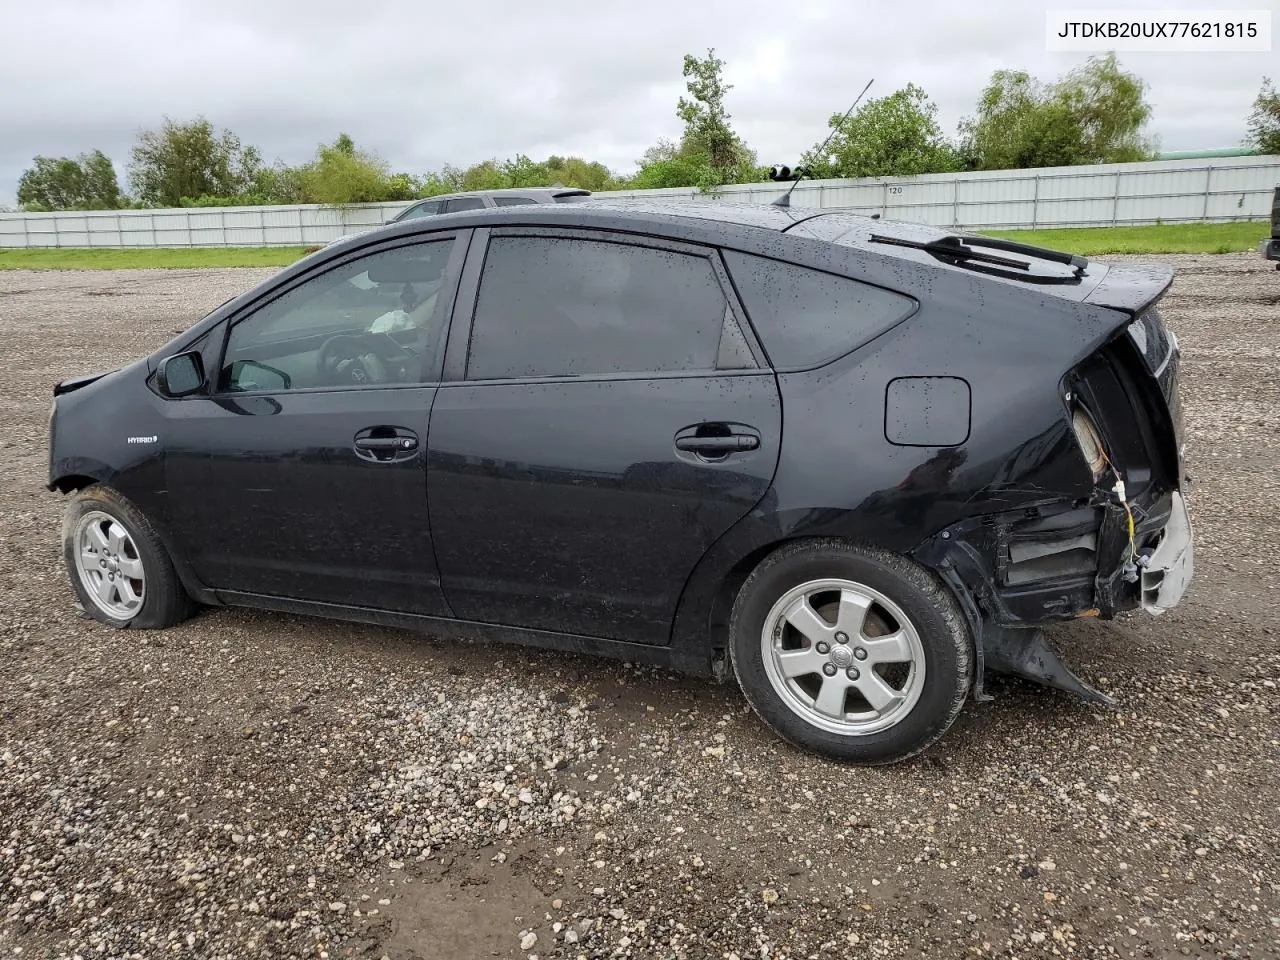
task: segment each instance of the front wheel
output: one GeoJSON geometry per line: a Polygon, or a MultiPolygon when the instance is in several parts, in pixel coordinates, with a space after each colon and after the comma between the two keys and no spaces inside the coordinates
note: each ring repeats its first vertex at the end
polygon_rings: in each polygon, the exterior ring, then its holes
{"type": "Polygon", "coordinates": [[[195,606],[180,583],[167,550],[144,515],[125,497],[108,487],[95,485],[77,493],[67,507],[63,525],[63,552],[71,584],[85,612],[96,619],[119,628],[163,628],[176,624],[193,614],[195,606]]]}
{"type": "Polygon", "coordinates": [[[953,597],[930,573],[907,559],[833,540],[803,541],[780,548],[756,568],[739,591],[731,622],[731,657],[738,682],[755,711],[780,735],[803,748],[840,760],[870,765],[901,761],[927,748],[943,735],[958,715],[972,683],[973,640],[953,597]]]}

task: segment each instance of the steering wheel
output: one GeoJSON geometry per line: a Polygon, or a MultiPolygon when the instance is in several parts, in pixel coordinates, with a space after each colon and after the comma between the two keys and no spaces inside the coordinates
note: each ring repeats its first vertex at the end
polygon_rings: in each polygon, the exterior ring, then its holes
{"type": "Polygon", "coordinates": [[[393,371],[397,355],[404,351],[393,339],[383,334],[338,334],[327,339],[322,345],[317,356],[317,375],[322,383],[359,386],[389,382],[396,378],[393,371]]]}

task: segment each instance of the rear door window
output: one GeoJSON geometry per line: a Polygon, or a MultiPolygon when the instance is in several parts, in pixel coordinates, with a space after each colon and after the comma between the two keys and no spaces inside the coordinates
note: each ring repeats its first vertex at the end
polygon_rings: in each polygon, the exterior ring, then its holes
{"type": "Polygon", "coordinates": [[[915,301],[904,295],[851,279],[763,257],[727,250],[722,252],[746,312],[775,370],[807,370],[839,358],[900,322],[915,310],[915,301]]]}
{"type": "Polygon", "coordinates": [[[494,198],[496,206],[500,207],[529,204],[536,204],[535,200],[528,197],[508,196],[494,198]]]}
{"type": "Polygon", "coordinates": [[[633,244],[549,236],[495,237],[488,246],[475,312],[467,371],[468,380],[714,370],[719,366],[738,369],[753,365],[713,267],[707,256],[633,244]]]}
{"type": "Polygon", "coordinates": [[[476,209],[483,209],[486,205],[481,197],[464,197],[447,200],[444,212],[448,213],[476,209]]]}

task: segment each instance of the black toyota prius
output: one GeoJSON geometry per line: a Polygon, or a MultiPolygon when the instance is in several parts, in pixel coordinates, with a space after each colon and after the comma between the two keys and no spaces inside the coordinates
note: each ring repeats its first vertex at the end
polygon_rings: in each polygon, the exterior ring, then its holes
{"type": "Polygon", "coordinates": [[[1178,603],[1192,575],[1192,536],[1183,494],[1179,351],[1157,308],[1173,277],[1168,269],[1109,266],[1042,248],[842,213],[723,203],[604,199],[457,213],[391,225],[322,249],[220,307],[150,356],[111,373],[66,380],[53,390],[49,488],[69,495],[62,538],[71,583],[85,612],[112,627],[168,628],[206,605],[239,605],[399,626],[427,632],[609,655],[737,681],[759,715],[787,740],[836,758],[872,764],[904,759],[937,741],[994,668],[1098,698],[1045,645],[1045,624],[1136,609],[1158,613],[1178,603]]]}

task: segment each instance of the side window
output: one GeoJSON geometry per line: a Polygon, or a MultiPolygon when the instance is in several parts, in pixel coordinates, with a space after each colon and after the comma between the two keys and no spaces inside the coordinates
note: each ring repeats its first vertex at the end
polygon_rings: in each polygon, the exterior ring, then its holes
{"type": "Polygon", "coordinates": [[[468,379],[573,376],[627,373],[715,370],[727,319],[736,325],[709,259],[701,256],[617,242],[545,237],[499,237],[489,243],[477,299],[467,371],[468,379]]]}
{"type": "Polygon", "coordinates": [[[778,369],[804,369],[824,364],[847,353],[898,323],[915,309],[915,301],[903,295],[854,280],[758,256],[727,250],[722,252],[749,317],[773,366],[778,369]]]}
{"type": "Polygon", "coordinates": [[[424,357],[430,362],[439,343],[443,324],[437,305],[454,240],[448,239],[405,246],[366,255],[312,277],[243,318],[231,328],[219,376],[220,391],[283,390],[330,386],[363,386],[421,381],[424,357]]]}
{"type": "Polygon", "coordinates": [[[500,207],[529,204],[536,204],[535,200],[529,197],[511,196],[500,196],[494,198],[496,206],[500,207]]]}
{"type": "Polygon", "coordinates": [[[483,209],[485,206],[483,199],[479,197],[462,197],[448,200],[446,203],[444,212],[448,213],[476,209],[483,209]]]}
{"type": "Polygon", "coordinates": [[[440,212],[441,201],[429,201],[409,208],[401,214],[397,219],[401,221],[416,219],[422,217],[435,215],[440,212]]]}

